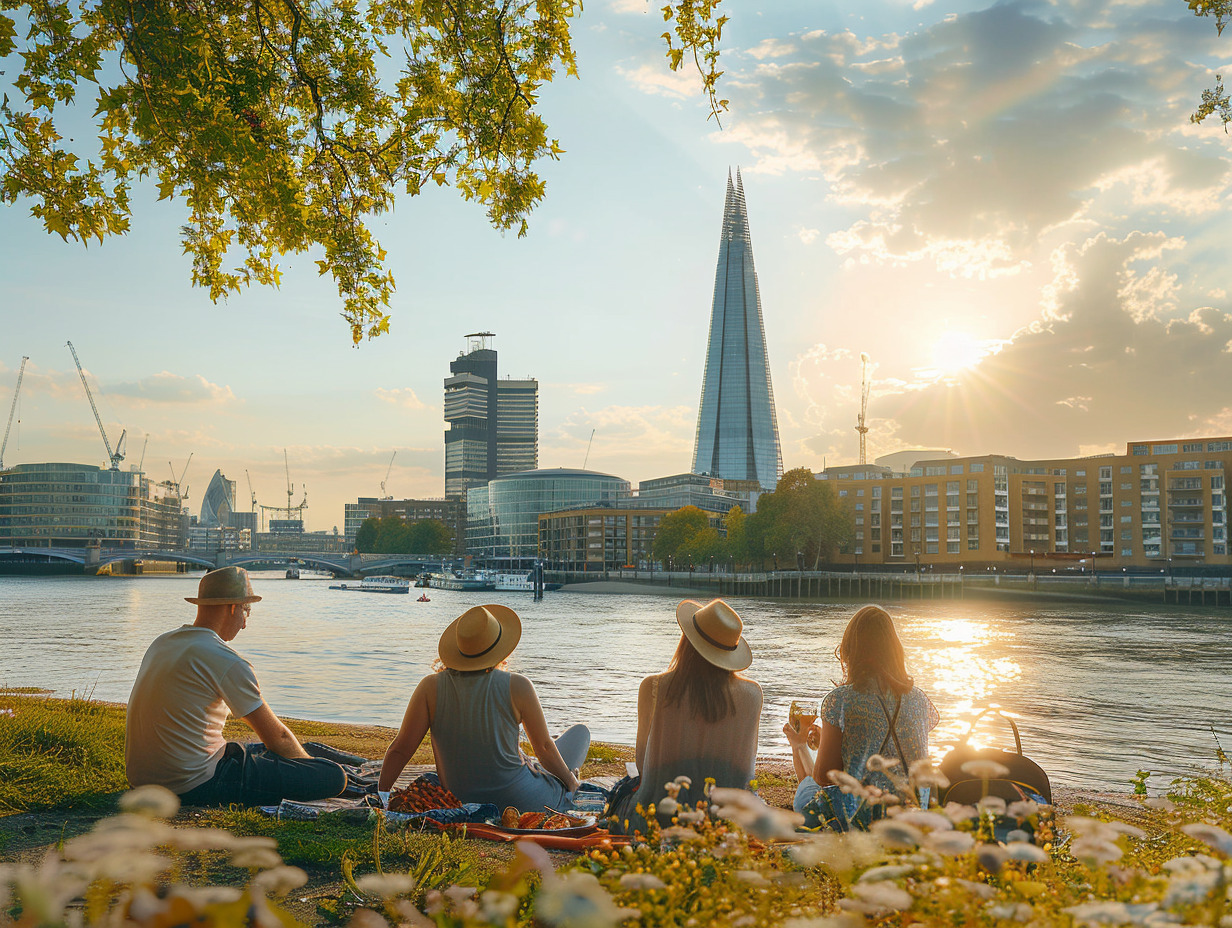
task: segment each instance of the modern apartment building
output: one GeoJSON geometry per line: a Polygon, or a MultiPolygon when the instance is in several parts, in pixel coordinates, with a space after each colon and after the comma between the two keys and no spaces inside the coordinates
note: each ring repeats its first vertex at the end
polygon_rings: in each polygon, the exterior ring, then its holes
{"type": "Polygon", "coordinates": [[[533,378],[498,380],[497,352],[489,346],[494,333],[468,334],[466,349],[450,365],[451,376],[444,380],[444,418],[448,426],[445,436],[445,494],[447,498],[464,500],[468,489],[481,486],[500,475],[536,468],[537,462],[538,382],[533,378]]]}
{"type": "Polygon", "coordinates": [[[587,507],[546,513],[539,516],[539,554],[551,569],[574,571],[597,571],[618,569],[627,565],[637,566],[651,562],[654,538],[662,517],[672,510],[665,509],[625,508],[618,505],[610,507],[587,507]]]}
{"type": "Polygon", "coordinates": [[[742,181],[738,170],[734,186],[729,172],[717,265],[705,367],[696,434],[692,472],[728,480],[757,481],[764,490],[772,490],[784,473],[759,292],[742,181]]]}
{"type": "Polygon", "coordinates": [[[1232,438],[1193,438],[1128,443],[1125,455],[1027,461],[999,455],[918,461],[906,477],[872,465],[828,469],[818,477],[829,481],[853,518],[853,541],[835,560],[847,564],[993,568],[1003,563],[1037,569],[1169,569],[1229,565],[1226,475],[1232,467],[1232,438]]]}

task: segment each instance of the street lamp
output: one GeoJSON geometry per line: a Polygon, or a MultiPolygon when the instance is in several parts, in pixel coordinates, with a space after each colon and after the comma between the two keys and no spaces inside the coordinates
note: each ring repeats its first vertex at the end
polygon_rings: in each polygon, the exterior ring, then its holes
{"type": "Polygon", "coordinates": [[[1034,549],[1030,549],[1030,575],[1033,580],[1034,578],[1034,561],[1035,553],[1034,549]]]}
{"type": "Polygon", "coordinates": [[[803,573],[804,565],[804,557],[803,552],[797,550],[796,558],[798,571],[803,573]]]}
{"type": "Polygon", "coordinates": [[[772,556],[774,567],[774,571],[777,572],[779,568],[777,558],[777,553],[773,551],[772,556]]]}

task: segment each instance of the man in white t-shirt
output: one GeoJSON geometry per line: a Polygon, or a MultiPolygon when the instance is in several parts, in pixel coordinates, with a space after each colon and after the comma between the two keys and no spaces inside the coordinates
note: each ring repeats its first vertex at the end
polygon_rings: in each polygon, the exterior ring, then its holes
{"type": "MultiPolygon", "coordinates": [[[[253,603],[259,601],[243,568],[227,567],[207,573],[201,580],[197,597],[185,597],[198,608],[195,622],[158,636],[146,652],[128,702],[125,754],[129,785],[158,784],[178,793],[185,805],[276,804],[284,798],[303,801],[339,796],[347,787],[347,772],[328,756],[339,756],[324,746],[302,745],[264,701],[252,665],[227,644],[244,628],[253,603]],[[226,741],[222,729],[229,714],[244,720],[262,740],[258,745],[226,741]]],[[[352,761],[360,759],[342,755],[337,758],[352,761]]]]}

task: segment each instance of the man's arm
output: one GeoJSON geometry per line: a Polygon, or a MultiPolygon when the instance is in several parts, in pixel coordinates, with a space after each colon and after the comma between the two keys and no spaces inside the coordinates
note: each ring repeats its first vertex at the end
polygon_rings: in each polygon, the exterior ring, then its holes
{"type": "Polygon", "coordinates": [[[268,749],[286,758],[305,758],[309,757],[294,734],[273,712],[263,700],[261,706],[242,718],[249,725],[268,749]]]}
{"type": "Polygon", "coordinates": [[[430,729],[435,699],[435,674],[430,674],[420,681],[412,695],[399,730],[384,756],[377,789],[382,792],[391,790],[404,769],[413,757],[430,729]]]}

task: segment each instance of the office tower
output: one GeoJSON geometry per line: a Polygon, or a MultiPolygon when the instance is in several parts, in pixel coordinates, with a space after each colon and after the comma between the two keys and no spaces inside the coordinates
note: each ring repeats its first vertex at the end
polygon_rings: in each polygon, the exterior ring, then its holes
{"type": "Polygon", "coordinates": [[[200,513],[199,524],[210,527],[229,526],[231,516],[235,508],[236,483],[222,475],[220,470],[216,470],[203,497],[200,513]]]}
{"type": "Polygon", "coordinates": [[[738,170],[734,186],[729,172],[716,276],[707,356],[696,435],[693,472],[732,480],[757,480],[765,489],[773,489],[783,472],[782,460],[757,279],[754,263],[742,180],[738,170]]]}
{"type": "Polygon", "coordinates": [[[445,494],[447,498],[465,498],[467,489],[485,485],[496,476],[535,468],[537,464],[537,381],[531,378],[498,380],[497,351],[489,345],[493,332],[467,334],[466,350],[450,365],[451,376],[444,381],[444,417],[449,426],[445,436],[445,494]]]}

